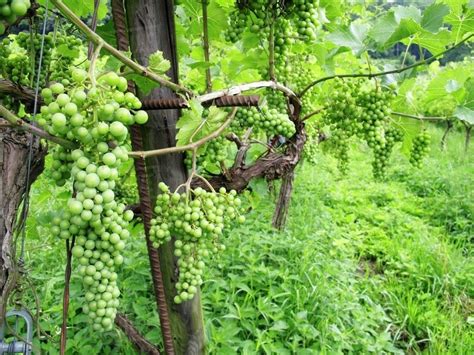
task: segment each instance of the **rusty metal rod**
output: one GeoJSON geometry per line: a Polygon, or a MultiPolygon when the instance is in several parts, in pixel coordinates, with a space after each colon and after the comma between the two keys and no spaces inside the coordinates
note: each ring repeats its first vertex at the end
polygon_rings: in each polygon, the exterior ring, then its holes
{"type": "MultiPolygon", "coordinates": [[[[165,353],[171,355],[175,354],[168,309],[167,305],[158,251],[153,247],[149,236],[150,226],[150,222],[152,218],[152,202],[150,196],[147,178],[145,160],[136,158],[134,162],[135,166],[140,200],[140,205],[143,218],[146,240],[155,295],[159,315],[165,353]]],[[[112,8],[117,40],[117,49],[124,51],[129,51],[129,46],[124,5],[122,0],[112,0],[112,8]]],[[[138,125],[131,126],[131,138],[133,150],[143,150],[143,144],[141,131],[138,125]]],[[[133,83],[129,82],[129,90],[133,92],[135,90],[133,83]]]]}
{"type": "MultiPolygon", "coordinates": [[[[203,106],[208,107],[214,105],[218,107],[241,107],[258,106],[260,98],[260,95],[237,95],[233,96],[225,96],[209,101],[203,102],[203,106]]],[[[184,109],[188,107],[186,100],[179,98],[175,98],[173,99],[147,99],[142,101],[143,106],[141,107],[145,110],[177,109],[184,109]]]]}

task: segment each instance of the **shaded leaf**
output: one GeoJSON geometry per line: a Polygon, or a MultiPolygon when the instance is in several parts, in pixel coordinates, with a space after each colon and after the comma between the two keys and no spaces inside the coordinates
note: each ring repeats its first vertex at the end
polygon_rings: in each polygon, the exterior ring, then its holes
{"type": "Polygon", "coordinates": [[[154,89],[160,86],[159,85],[158,83],[139,74],[135,73],[130,73],[125,76],[127,79],[132,80],[145,95],[147,95],[154,89]]]}
{"type": "Polygon", "coordinates": [[[429,31],[434,33],[438,31],[443,24],[443,20],[446,15],[449,14],[449,8],[447,5],[434,3],[425,9],[423,13],[423,17],[421,21],[421,26],[425,29],[429,31]]]}
{"type": "Polygon", "coordinates": [[[457,118],[472,125],[474,125],[474,110],[464,106],[458,106],[455,111],[454,114],[457,118]]]}

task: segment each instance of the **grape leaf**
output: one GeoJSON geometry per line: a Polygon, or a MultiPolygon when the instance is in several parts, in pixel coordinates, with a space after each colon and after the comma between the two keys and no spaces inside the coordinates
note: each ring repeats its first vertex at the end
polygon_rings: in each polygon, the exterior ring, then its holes
{"type": "Polygon", "coordinates": [[[365,48],[364,40],[366,39],[369,27],[367,24],[357,23],[351,23],[349,27],[343,28],[332,33],[327,36],[327,39],[336,44],[340,46],[348,47],[357,53],[362,52],[365,48]]]}
{"type": "Polygon", "coordinates": [[[96,32],[109,44],[115,47],[116,47],[116,34],[112,19],[103,24],[99,26],[98,25],[96,32]]]}
{"type": "Polygon", "coordinates": [[[460,89],[461,87],[460,83],[458,81],[454,80],[448,80],[448,81],[445,86],[446,92],[448,93],[452,93],[460,89]]]}
{"type": "Polygon", "coordinates": [[[417,44],[431,52],[432,54],[436,54],[442,52],[451,41],[451,32],[447,30],[443,30],[435,34],[425,30],[423,30],[416,35],[412,42],[412,43],[417,44]]]}
{"type": "Polygon", "coordinates": [[[423,17],[421,21],[421,26],[425,29],[433,33],[438,32],[440,28],[443,24],[444,17],[449,13],[449,8],[447,5],[434,3],[426,8],[423,13],[423,17]]]}
{"type": "Polygon", "coordinates": [[[397,126],[401,127],[404,133],[403,141],[400,150],[404,155],[409,156],[412,144],[413,139],[418,135],[422,128],[422,121],[402,117],[398,117],[394,120],[397,126]]]}
{"type": "Polygon", "coordinates": [[[393,12],[389,12],[378,19],[370,30],[369,34],[375,41],[375,42],[381,46],[384,45],[398,27],[398,23],[393,12]]]}
{"type": "Polygon", "coordinates": [[[455,111],[454,114],[457,118],[471,125],[474,125],[474,110],[464,106],[458,106],[455,111]]]}
{"type": "Polygon", "coordinates": [[[135,82],[140,91],[147,95],[154,89],[160,86],[159,85],[159,84],[154,81],[136,73],[130,73],[125,76],[128,80],[131,80],[135,82]]]}
{"type": "Polygon", "coordinates": [[[401,20],[405,18],[410,18],[414,20],[415,22],[420,23],[421,19],[422,18],[420,9],[417,8],[412,6],[405,7],[403,6],[398,6],[393,8],[394,16],[395,14],[395,19],[398,24],[401,20]]]}
{"type": "Polygon", "coordinates": [[[189,143],[193,135],[198,129],[202,122],[202,116],[204,108],[197,100],[190,100],[188,103],[190,108],[186,110],[179,119],[176,125],[178,132],[176,136],[176,145],[181,146],[185,145],[189,143]]]}
{"type": "MultiPolygon", "coordinates": [[[[425,95],[427,104],[428,103],[442,98],[449,93],[447,91],[447,86],[448,82],[454,80],[458,82],[460,86],[464,86],[465,81],[469,78],[469,75],[473,69],[473,65],[465,67],[448,68],[442,71],[436,76],[431,80],[426,89],[426,93],[425,95]]],[[[460,103],[463,96],[461,90],[451,93],[451,95],[460,103]]]]}
{"type": "Polygon", "coordinates": [[[474,110],[474,77],[470,77],[465,83],[464,85],[465,91],[465,96],[463,100],[463,106],[467,107],[473,110],[474,110]]]}
{"type": "Polygon", "coordinates": [[[439,0],[439,2],[446,4],[450,8],[450,12],[445,18],[445,22],[452,25],[451,32],[456,36],[455,41],[458,42],[462,37],[466,33],[474,31],[474,2],[471,0],[439,0]]]}
{"type": "Polygon", "coordinates": [[[169,61],[163,57],[163,53],[159,50],[154,53],[151,54],[148,59],[148,68],[152,71],[157,74],[162,75],[166,72],[171,68],[171,65],[169,61]]]}

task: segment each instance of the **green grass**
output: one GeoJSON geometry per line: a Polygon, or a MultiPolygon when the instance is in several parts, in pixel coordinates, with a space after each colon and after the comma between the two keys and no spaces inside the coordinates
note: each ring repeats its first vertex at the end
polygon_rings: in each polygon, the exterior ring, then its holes
{"type": "MultiPolygon", "coordinates": [[[[270,227],[274,196],[267,193],[252,197],[248,222],[234,230],[226,238],[227,248],[207,270],[203,290],[203,302],[209,353],[217,354],[282,354],[393,353],[470,354],[474,352],[473,284],[474,270],[472,247],[474,232],[474,169],[473,148],[467,155],[462,153],[462,135],[450,135],[447,152],[439,152],[440,131],[433,128],[433,150],[421,170],[412,169],[405,158],[398,153],[393,157],[387,182],[373,182],[367,150],[352,150],[349,176],[340,178],[333,158],[320,154],[316,167],[304,163],[298,170],[287,229],[279,233],[270,227]]],[[[47,234],[48,212],[64,195],[57,189],[51,191],[48,180],[44,177],[34,185],[33,198],[34,211],[28,225],[27,264],[41,303],[40,325],[48,337],[42,335],[42,348],[48,353],[56,353],[60,322],[64,264],[64,245],[47,234]]],[[[137,225],[121,276],[122,300],[121,310],[127,313],[152,342],[159,342],[160,337],[141,228],[137,225]]],[[[77,277],[73,277],[71,303],[69,353],[135,353],[119,330],[102,336],[91,332],[80,312],[81,287],[77,277]]],[[[25,298],[33,308],[31,293],[27,288],[25,298]]],[[[262,185],[256,184],[255,188],[262,191],[262,185]]]]}

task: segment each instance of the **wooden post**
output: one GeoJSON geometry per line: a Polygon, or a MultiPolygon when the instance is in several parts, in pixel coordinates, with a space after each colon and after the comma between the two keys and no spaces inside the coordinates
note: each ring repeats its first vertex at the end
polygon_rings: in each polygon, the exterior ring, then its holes
{"type": "MultiPolygon", "coordinates": [[[[125,0],[129,29],[131,51],[135,60],[144,65],[148,63],[148,56],[158,50],[163,52],[165,58],[170,60],[172,67],[167,74],[176,84],[178,80],[178,61],[176,51],[176,46],[173,2],[169,0],[125,0]]],[[[193,300],[185,302],[179,305],[174,304],[173,299],[176,293],[175,284],[178,278],[178,271],[177,262],[173,252],[174,246],[170,243],[159,248],[160,261],[174,342],[174,347],[177,354],[204,354],[204,331],[200,298],[199,292],[193,300]]],[[[184,166],[182,154],[171,154],[150,158],[146,161],[148,181],[152,204],[155,200],[158,192],[158,183],[164,181],[172,190],[186,180],[186,171],[184,166]]],[[[143,145],[145,150],[149,150],[175,146],[176,125],[179,115],[179,110],[171,110],[149,111],[149,121],[142,129],[143,145]]],[[[168,88],[157,88],[150,95],[146,96],[138,92],[140,99],[165,99],[177,97],[168,88]]]]}
{"type": "Polygon", "coordinates": [[[0,128],[0,242],[1,246],[0,263],[0,322],[3,322],[8,298],[11,292],[15,287],[18,274],[16,265],[17,261],[17,255],[13,244],[18,212],[20,206],[27,188],[27,169],[30,142],[32,145],[32,157],[29,182],[30,186],[43,169],[45,151],[40,147],[39,138],[35,137],[31,138],[30,134],[7,128],[0,128]]]}

